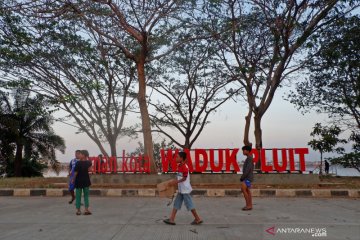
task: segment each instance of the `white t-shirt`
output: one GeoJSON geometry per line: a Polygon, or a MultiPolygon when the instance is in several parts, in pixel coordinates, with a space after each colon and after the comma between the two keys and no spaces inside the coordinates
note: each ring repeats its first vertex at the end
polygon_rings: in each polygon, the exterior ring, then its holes
{"type": "Polygon", "coordinates": [[[178,167],[177,180],[181,180],[184,177],[186,177],[186,180],[182,182],[178,183],[178,189],[180,193],[185,194],[190,194],[192,190],[192,188],[190,182],[190,174],[188,166],[184,163],[185,164],[180,164],[178,167]]]}

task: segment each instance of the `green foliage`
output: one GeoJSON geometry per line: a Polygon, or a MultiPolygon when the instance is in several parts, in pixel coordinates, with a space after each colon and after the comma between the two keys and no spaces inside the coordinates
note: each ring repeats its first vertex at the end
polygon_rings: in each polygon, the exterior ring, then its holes
{"type": "MultiPolygon", "coordinates": [[[[47,165],[38,161],[38,160],[34,158],[30,159],[28,158],[24,158],[22,162],[21,175],[23,177],[42,177],[43,175],[43,170],[47,168],[47,165]]],[[[10,160],[7,166],[6,173],[7,178],[8,177],[15,177],[14,160],[10,160]]]]}
{"type": "Polygon", "coordinates": [[[53,132],[51,125],[53,121],[51,115],[50,105],[42,96],[31,96],[28,90],[18,89],[13,94],[12,101],[9,93],[4,92],[0,92],[0,126],[1,134],[0,151],[5,167],[7,175],[28,176],[39,176],[46,165],[38,162],[41,157],[52,165],[56,169],[58,162],[56,159],[55,150],[59,150],[64,153],[65,147],[64,140],[53,132]],[[15,155],[15,149],[20,153],[15,155]]]}
{"type": "Polygon", "coordinates": [[[329,152],[334,152],[340,153],[344,151],[345,150],[341,147],[335,147],[340,143],[347,143],[346,139],[342,139],[338,138],[338,135],[343,131],[337,126],[330,126],[332,127],[323,126],[319,123],[316,123],[310,135],[313,137],[318,137],[307,143],[311,146],[311,148],[322,153],[329,152]]]}
{"type": "Polygon", "coordinates": [[[349,140],[353,142],[353,146],[352,147],[354,151],[360,152],[360,133],[356,132],[352,132],[351,136],[350,136],[349,140]]]}
{"type": "Polygon", "coordinates": [[[354,168],[358,171],[360,172],[360,152],[350,152],[352,153],[347,153],[340,157],[332,158],[330,160],[332,164],[337,164],[341,165],[346,168],[354,168]]]}
{"type": "MultiPolygon", "coordinates": [[[[353,144],[353,152],[344,154],[340,157],[330,158],[331,164],[340,164],[345,167],[353,167],[359,171],[360,147],[360,135],[357,133],[360,128],[360,59],[359,55],[360,49],[360,18],[356,14],[355,16],[338,18],[335,22],[323,31],[317,34],[312,38],[312,42],[308,45],[310,54],[314,56],[308,64],[308,68],[310,72],[310,77],[304,82],[297,84],[297,95],[291,94],[291,102],[297,105],[299,109],[306,111],[314,109],[318,112],[326,113],[338,124],[344,125],[353,131],[349,139],[353,144]]],[[[314,129],[313,135],[321,136],[321,139],[309,142],[313,149],[321,152],[342,152],[343,148],[335,148],[337,142],[345,142],[345,140],[336,139],[340,131],[338,127],[323,128],[318,124],[314,129]]]]}
{"type": "Polygon", "coordinates": [[[320,152],[321,157],[320,168],[320,174],[321,176],[322,172],[323,153],[332,152],[343,153],[345,148],[341,147],[336,147],[338,144],[343,143],[347,143],[346,139],[341,139],[337,136],[343,131],[337,126],[323,126],[319,123],[316,123],[310,135],[317,138],[315,138],[309,142],[308,143],[311,147],[313,149],[320,152]]]}
{"type": "MultiPolygon", "coordinates": [[[[175,145],[171,142],[166,142],[166,140],[164,139],[160,142],[155,142],[153,143],[154,149],[154,154],[155,164],[157,168],[158,172],[162,172],[161,156],[160,151],[162,149],[176,149],[175,145]]],[[[144,153],[144,145],[140,142],[138,142],[139,146],[135,149],[136,150],[127,155],[129,156],[136,156],[143,155],[144,153]]]]}
{"type": "Polygon", "coordinates": [[[360,134],[353,132],[348,140],[352,141],[353,145],[352,147],[353,151],[354,152],[348,153],[346,153],[339,157],[331,158],[330,159],[330,160],[332,164],[339,164],[346,168],[348,167],[357,169],[360,173],[360,134]]]}
{"type": "Polygon", "coordinates": [[[297,84],[297,94],[290,94],[291,102],[297,105],[299,109],[307,110],[314,109],[319,112],[328,113],[330,117],[336,119],[338,123],[354,129],[360,129],[360,53],[360,20],[359,16],[354,16],[350,17],[341,17],[322,33],[318,33],[312,40],[312,44],[310,50],[310,54],[314,56],[308,64],[308,68],[310,72],[310,77],[304,82],[297,84]]]}
{"type": "Polygon", "coordinates": [[[11,167],[15,157],[14,153],[16,148],[16,146],[11,142],[11,138],[1,125],[0,126],[0,175],[6,174],[10,171],[7,169],[11,167]]]}

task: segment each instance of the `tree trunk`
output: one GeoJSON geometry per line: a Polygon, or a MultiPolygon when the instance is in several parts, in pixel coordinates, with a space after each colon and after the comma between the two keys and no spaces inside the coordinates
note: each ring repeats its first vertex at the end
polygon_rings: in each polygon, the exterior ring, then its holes
{"type": "Polygon", "coordinates": [[[249,110],[248,114],[245,118],[245,122],[244,135],[243,142],[245,146],[252,146],[252,144],[249,140],[249,134],[251,122],[252,111],[250,107],[249,110]]]}
{"type": "Polygon", "coordinates": [[[146,99],[146,89],[145,66],[145,62],[144,60],[137,62],[137,68],[139,85],[138,96],[137,96],[140,109],[142,124],[142,128],[144,141],[144,145],[145,155],[149,158],[150,164],[150,170],[151,174],[156,172],[154,157],[153,152],[153,145],[151,129],[150,120],[146,99]]]}
{"type": "Polygon", "coordinates": [[[115,157],[117,156],[116,143],[116,139],[115,137],[111,137],[110,142],[109,140],[110,150],[111,156],[115,157]]]}
{"type": "Polygon", "coordinates": [[[190,138],[191,137],[185,136],[185,143],[183,147],[185,149],[190,149],[191,147],[190,142],[190,138]]]}
{"type": "MultiPolygon", "coordinates": [[[[100,151],[103,156],[108,157],[109,157],[108,153],[107,152],[100,141],[101,140],[95,139],[93,139],[96,144],[99,148],[100,151]]],[[[90,155],[96,156],[98,154],[94,154],[90,152],[90,155]]]]}
{"type": "Polygon", "coordinates": [[[254,123],[255,131],[254,129],[255,138],[256,146],[255,144],[256,149],[261,149],[263,147],[262,144],[262,137],[261,120],[262,118],[256,115],[255,115],[254,119],[254,123]]]}
{"type": "Polygon", "coordinates": [[[23,150],[24,154],[24,159],[26,159],[30,160],[31,156],[32,147],[30,143],[29,145],[28,143],[24,145],[23,149],[24,151],[23,150]]]}
{"type": "Polygon", "coordinates": [[[16,148],[16,152],[14,166],[14,171],[15,177],[21,177],[22,175],[22,162],[23,146],[24,148],[23,144],[17,144],[16,148]]]}
{"type": "MultiPolygon", "coordinates": [[[[261,121],[262,117],[257,114],[255,114],[254,119],[254,128],[255,128],[254,132],[255,136],[255,143],[256,143],[255,147],[259,152],[261,148],[262,150],[262,136],[261,121]]],[[[259,160],[256,165],[255,168],[256,169],[261,169],[261,154],[259,154],[259,160]]]]}

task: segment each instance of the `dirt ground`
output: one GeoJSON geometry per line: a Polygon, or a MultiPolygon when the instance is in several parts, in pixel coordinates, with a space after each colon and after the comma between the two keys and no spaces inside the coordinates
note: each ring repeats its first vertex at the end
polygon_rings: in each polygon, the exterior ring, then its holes
{"type": "MultiPolygon", "coordinates": [[[[343,177],[325,176],[321,176],[320,179],[320,184],[308,185],[274,185],[270,184],[262,185],[254,183],[252,187],[258,189],[271,188],[292,189],[296,188],[325,189],[360,189],[360,177],[343,177]]],[[[45,178],[38,178],[6,178],[0,179],[0,188],[67,188],[68,179],[63,177],[45,178]]],[[[155,188],[156,186],[152,184],[145,185],[127,184],[93,184],[91,188],[125,188],[129,189],[134,188],[155,188]]],[[[235,189],[240,188],[240,184],[229,184],[225,185],[221,184],[192,184],[195,189],[215,188],[218,189],[235,189]]]]}

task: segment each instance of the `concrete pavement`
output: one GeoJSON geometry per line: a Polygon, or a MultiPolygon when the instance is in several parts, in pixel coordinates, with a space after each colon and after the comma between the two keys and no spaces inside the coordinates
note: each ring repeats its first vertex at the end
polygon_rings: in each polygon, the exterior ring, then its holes
{"type": "Polygon", "coordinates": [[[360,199],[328,198],[255,198],[253,211],[240,211],[245,202],[242,197],[213,198],[203,197],[195,197],[194,202],[199,214],[204,220],[204,224],[200,226],[193,226],[189,224],[192,220],[192,215],[183,208],[178,214],[176,220],[177,226],[167,226],[161,220],[167,218],[170,213],[172,206],[167,206],[168,199],[149,197],[90,197],[90,203],[93,216],[75,216],[75,206],[67,203],[70,197],[0,197],[0,239],[7,239],[16,240],[20,239],[29,240],[36,239],[65,240],[76,239],[97,240],[124,239],[129,240],[166,239],[204,239],[208,240],[269,239],[275,240],[282,239],[360,239],[360,199]]]}

